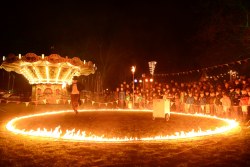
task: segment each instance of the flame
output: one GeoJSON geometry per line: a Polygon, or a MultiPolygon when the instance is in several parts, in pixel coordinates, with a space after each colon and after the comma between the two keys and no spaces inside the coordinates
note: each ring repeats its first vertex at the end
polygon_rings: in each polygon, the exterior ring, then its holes
{"type": "MultiPolygon", "coordinates": [[[[140,138],[127,138],[129,137],[119,138],[117,137],[107,138],[103,135],[104,136],[97,136],[93,134],[91,135],[86,135],[86,132],[80,130],[76,131],[75,129],[70,130],[66,130],[66,132],[62,132],[62,131],[58,125],[53,131],[52,129],[48,130],[46,128],[42,129],[38,128],[37,130],[27,130],[23,129],[21,130],[15,127],[15,122],[24,119],[33,117],[37,117],[41,116],[58,114],[68,112],[73,112],[69,110],[64,110],[62,111],[56,111],[30,115],[25,116],[17,117],[13,119],[6,124],[6,128],[10,131],[17,134],[28,135],[33,136],[46,137],[60,139],[68,140],[85,141],[109,142],[115,142],[138,141],[144,141],[167,140],[176,139],[191,138],[195,137],[213,135],[222,133],[227,132],[235,128],[240,124],[234,120],[227,119],[216,117],[217,116],[212,116],[200,114],[192,114],[176,113],[172,113],[170,114],[187,115],[197,117],[211,118],[223,121],[227,124],[226,126],[218,127],[214,130],[208,129],[210,130],[202,131],[203,130],[195,131],[193,130],[189,132],[176,132],[176,133],[172,135],[162,136],[148,137],[140,138]]],[[[152,112],[152,110],[142,110],[148,112],[152,112]]],[[[94,111],[92,110],[83,110],[80,112],[85,111],[94,111]]],[[[132,110],[135,111],[143,111],[141,110],[132,110]]],[[[120,110],[123,111],[129,111],[127,110],[120,110]]],[[[99,111],[101,110],[103,109],[99,109],[99,111]]]]}

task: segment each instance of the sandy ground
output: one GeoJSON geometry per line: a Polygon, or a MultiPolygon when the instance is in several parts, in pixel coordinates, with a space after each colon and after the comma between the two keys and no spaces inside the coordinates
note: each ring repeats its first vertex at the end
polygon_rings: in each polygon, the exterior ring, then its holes
{"type": "MultiPolygon", "coordinates": [[[[6,130],[5,126],[8,121],[15,117],[47,111],[53,111],[65,109],[71,109],[69,105],[37,105],[39,106],[30,105],[27,107],[23,104],[0,104],[0,166],[61,166],[159,166],[250,166],[250,128],[246,126],[242,126],[229,133],[211,136],[189,139],[148,142],[136,141],[138,142],[114,143],[80,142],[76,141],[72,142],[53,139],[16,135],[6,130]]],[[[170,134],[181,129],[188,130],[197,127],[204,129],[208,128],[208,124],[213,127],[221,125],[222,122],[198,118],[194,120],[188,117],[181,117],[171,116],[169,123],[161,119],[153,121],[150,113],[143,113],[139,112],[127,113],[123,112],[119,113],[112,112],[80,113],[75,117],[74,112],[50,117],[31,119],[24,122],[19,122],[18,127],[25,128],[35,128],[41,126],[48,128],[55,126],[59,124],[65,129],[73,127],[97,134],[104,134],[107,136],[121,136],[141,137],[153,135],[166,134],[170,134]]]]}

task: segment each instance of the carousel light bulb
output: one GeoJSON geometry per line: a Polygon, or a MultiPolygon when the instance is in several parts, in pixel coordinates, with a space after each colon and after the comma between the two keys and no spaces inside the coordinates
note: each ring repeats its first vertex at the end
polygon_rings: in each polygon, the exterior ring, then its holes
{"type": "Polygon", "coordinates": [[[64,81],[62,84],[62,89],[66,88],[66,83],[64,81]]]}

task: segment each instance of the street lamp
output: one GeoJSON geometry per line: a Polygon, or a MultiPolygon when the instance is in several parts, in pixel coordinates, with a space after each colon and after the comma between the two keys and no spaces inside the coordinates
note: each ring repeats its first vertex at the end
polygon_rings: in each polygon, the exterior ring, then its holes
{"type": "Polygon", "coordinates": [[[148,61],[150,73],[152,76],[153,79],[154,77],[154,75],[155,67],[157,63],[156,61],[150,61],[149,63],[148,61]]]}
{"type": "Polygon", "coordinates": [[[133,90],[133,109],[134,107],[134,75],[136,68],[136,66],[132,66],[131,69],[131,70],[133,77],[133,88],[132,86],[133,90]]]}

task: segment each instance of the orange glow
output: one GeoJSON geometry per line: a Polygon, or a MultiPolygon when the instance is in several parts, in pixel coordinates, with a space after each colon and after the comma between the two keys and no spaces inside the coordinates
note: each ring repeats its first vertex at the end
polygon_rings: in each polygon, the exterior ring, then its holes
{"type": "MultiPolygon", "coordinates": [[[[7,129],[12,132],[18,134],[34,136],[54,138],[67,140],[86,141],[109,142],[115,142],[138,141],[146,141],[167,140],[178,139],[191,138],[201,136],[205,136],[218,134],[222,133],[227,132],[237,127],[238,127],[238,123],[236,121],[227,119],[219,118],[218,117],[199,114],[189,114],[177,113],[173,113],[171,114],[186,115],[197,117],[199,117],[210,118],[219,120],[224,121],[227,125],[220,127],[219,127],[214,130],[209,130],[201,131],[203,130],[197,131],[193,130],[189,132],[176,132],[175,134],[167,136],[160,136],[140,138],[141,139],[135,138],[127,138],[129,137],[119,138],[115,137],[111,138],[107,138],[103,135],[104,136],[98,136],[94,135],[88,136],[86,135],[85,131],[79,131],[81,130],[76,131],[75,129],[70,130],[66,130],[64,133],[60,128],[59,124],[54,130],[50,129],[51,130],[37,128],[39,129],[35,130],[27,130],[23,129],[21,130],[15,127],[15,123],[19,121],[27,118],[58,114],[68,112],[73,112],[70,110],[66,110],[62,111],[59,111],[49,112],[38,114],[24,116],[15,118],[8,122],[6,126],[7,129]]],[[[90,111],[94,111],[92,110],[83,110],[79,112],[90,111]]],[[[144,110],[143,111],[148,112],[152,112],[152,110],[144,110]]],[[[131,113],[131,110],[117,110],[120,111],[130,111],[131,113]]],[[[101,110],[100,108],[98,111],[105,111],[105,109],[101,110]]],[[[143,110],[133,110],[134,111],[141,111],[143,110]]]]}

